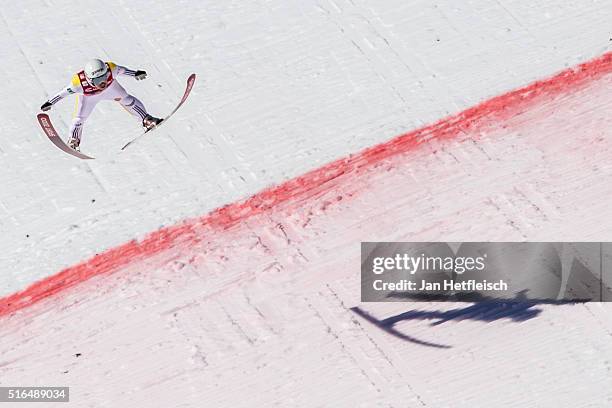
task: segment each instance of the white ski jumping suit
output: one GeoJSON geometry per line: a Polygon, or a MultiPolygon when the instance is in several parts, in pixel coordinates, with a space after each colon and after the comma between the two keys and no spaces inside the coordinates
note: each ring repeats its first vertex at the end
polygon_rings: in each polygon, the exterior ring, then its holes
{"type": "Polygon", "coordinates": [[[69,85],[48,100],[53,105],[55,104],[70,94],[76,94],[77,98],[75,113],[70,128],[70,138],[76,139],[80,142],[84,124],[98,102],[102,100],[113,100],[118,102],[129,112],[141,121],[145,118],[148,114],[142,102],[134,96],[129,94],[119,83],[115,78],[122,75],[135,77],[136,71],[117,65],[112,62],[106,62],[108,69],[107,87],[103,89],[98,89],[90,84],[83,71],[74,74],[69,85]]]}

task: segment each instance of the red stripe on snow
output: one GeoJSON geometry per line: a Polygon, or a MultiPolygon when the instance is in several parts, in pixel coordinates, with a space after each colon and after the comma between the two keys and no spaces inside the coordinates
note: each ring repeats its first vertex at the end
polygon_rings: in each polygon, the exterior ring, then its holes
{"type": "Polygon", "coordinates": [[[95,276],[112,273],[127,265],[159,253],[180,243],[197,240],[195,226],[207,226],[214,229],[222,230],[279,205],[296,203],[311,195],[320,188],[326,188],[325,183],[344,175],[348,175],[365,170],[388,158],[402,154],[431,139],[449,139],[469,130],[505,119],[523,111],[536,104],[569,92],[612,72],[612,51],[597,58],[564,71],[554,76],[488,100],[455,115],[443,119],[431,125],[409,132],[345,158],[337,160],[303,175],[262,191],[245,200],[233,203],[215,210],[203,217],[152,232],[142,241],[131,241],[39,281],[22,291],[0,299],[0,316],[8,315],[83,282],[95,276]]]}

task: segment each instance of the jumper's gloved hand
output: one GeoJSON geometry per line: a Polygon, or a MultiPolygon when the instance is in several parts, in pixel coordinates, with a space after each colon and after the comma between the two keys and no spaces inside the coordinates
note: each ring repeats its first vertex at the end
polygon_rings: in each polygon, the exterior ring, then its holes
{"type": "Polygon", "coordinates": [[[51,109],[52,105],[49,101],[47,101],[41,106],[41,110],[44,112],[49,111],[51,109]]]}
{"type": "Polygon", "coordinates": [[[146,71],[141,70],[137,70],[134,76],[135,76],[136,80],[142,80],[146,78],[147,76],[147,75],[146,71]]]}

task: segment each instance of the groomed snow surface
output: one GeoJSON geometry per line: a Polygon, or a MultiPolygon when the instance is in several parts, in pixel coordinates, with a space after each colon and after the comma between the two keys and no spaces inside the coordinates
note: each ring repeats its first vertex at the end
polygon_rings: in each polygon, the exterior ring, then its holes
{"type": "MultiPolygon", "coordinates": [[[[22,1],[3,4],[0,10],[1,83],[0,210],[0,316],[0,386],[71,386],[71,407],[215,407],[292,406],[358,407],[612,407],[612,317],[610,304],[530,305],[517,310],[479,309],[464,303],[360,303],[359,295],[360,241],[610,241],[612,230],[612,75],[611,36],[612,3],[598,1],[322,1],[152,2],[111,0],[103,2],[22,1]],[[134,148],[119,154],[119,148],[139,131],[137,122],[114,103],[100,104],[85,127],[82,150],[98,158],[85,163],[63,154],[45,138],[34,119],[39,106],[92,56],[150,72],[146,82],[119,80],[157,115],[169,111],[181,96],[186,77],[194,71],[199,77],[190,99],[172,120],[134,148]],[[37,285],[37,292],[25,288],[38,280],[55,286],[37,285]]],[[[68,99],[49,112],[57,128],[65,134],[74,104],[68,99]]]]}

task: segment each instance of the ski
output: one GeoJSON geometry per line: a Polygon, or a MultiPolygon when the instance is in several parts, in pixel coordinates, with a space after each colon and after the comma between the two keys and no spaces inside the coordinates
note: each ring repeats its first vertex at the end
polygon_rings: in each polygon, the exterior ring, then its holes
{"type": "Polygon", "coordinates": [[[164,118],[162,120],[159,124],[149,129],[148,129],[138,136],[124,145],[121,149],[123,151],[129,146],[133,144],[140,139],[149,132],[157,128],[166,122],[184,103],[188,97],[193,87],[196,78],[196,74],[191,74],[187,80],[186,88],[184,94],[182,98],[178,104],[171,113],[164,118]]]}
{"type": "Polygon", "coordinates": [[[37,116],[38,121],[44,132],[51,142],[61,150],[75,157],[82,159],[95,159],[78,151],[71,148],[60,138],[58,134],[54,128],[48,115],[44,113],[39,113],[37,116]]]}

